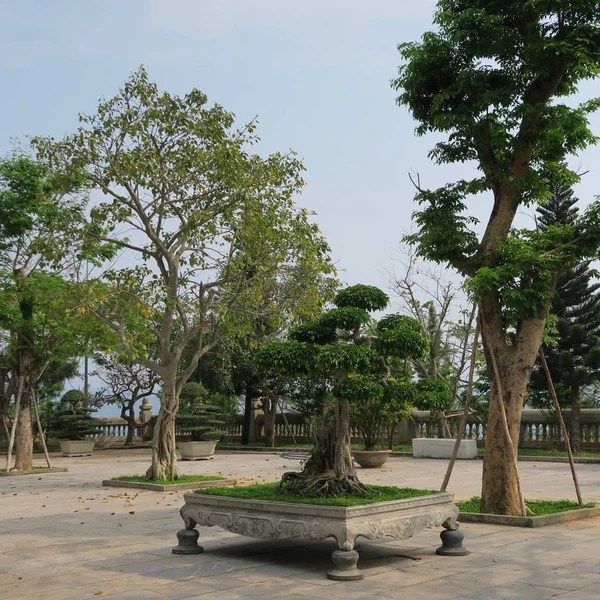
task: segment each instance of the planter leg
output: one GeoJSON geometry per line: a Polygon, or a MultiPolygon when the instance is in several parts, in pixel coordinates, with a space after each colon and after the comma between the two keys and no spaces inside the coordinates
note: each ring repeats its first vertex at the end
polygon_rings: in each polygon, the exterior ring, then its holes
{"type": "Polygon", "coordinates": [[[463,544],[464,534],[458,530],[443,530],[440,535],[442,542],[442,547],[437,548],[436,552],[438,555],[451,556],[464,556],[470,554],[470,552],[463,544]]]}
{"type": "Polygon", "coordinates": [[[332,559],[334,564],[334,568],[327,572],[327,577],[332,580],[345,581],[350,581],[363,579],[364,575],[357,567],[359,555],[355,550],[341,550],[337,549],[332,554],[332,559]]]}
{"type": "Polygon", "coordinates": [[[177,532],[177,537],[180,544],[172,549],[172,554],[185,555],[198,554],[203,552],[204,550],[202,546],[198,545],[197,541],[200,533],[195,529],[183,529],[177,532]]]}

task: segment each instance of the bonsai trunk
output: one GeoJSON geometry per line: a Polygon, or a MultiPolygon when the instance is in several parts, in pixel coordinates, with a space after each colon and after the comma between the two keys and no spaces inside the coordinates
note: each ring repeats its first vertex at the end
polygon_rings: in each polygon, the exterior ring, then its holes
{"type": "Polygon", "coordinates": [[[286,484],[289,492],[306,496],[334,497],[349,494],[361,494],[367,491],[366,486],[359,481],[352,463],[350,443],[349,412],[349,401],[336,398],[334,418],[327,423],[318,434],[315,446],[311,456],[300,473],[296,472],[285,473],[281,482],[286,484]]]}
{"type": "Polygon", "coordinates": [[[482,315],[482,332],[487,366],[491,384],[483,468],[481,500],[481,512],[508,515],[520,515],[522,511],[520,501],[519,479],[517,470],[516,455],[518,448],[521,415],[528,382],[540,346],[546,318],[530,318],[522,322],[511,346],[507,342],[506,332],[503,326],[500,313],[487,303],[481,305],[482,315]],[[506,418],[510,440],[507,436],[504,414],[506,418]]]}
{"type": "Polygon", "coordinates": [[[169,478],[177,479],[179,475],[177,464],[175,430],[175,418],[179,405],[179,393],[173,376],[170,380],[165,377],[163,392],[161,398],[161,403],[154,429],[154,434],[152,448],[152,463],[146,473],[147,478],[153,480],[165,480],[169,478]]]}
{"type": "Polygon", "coordinates": [[[569,425],[569,431],[571,448],[573,453],[577,455],[581,452],[580,419],[581,412],[580,393],[580,387],[576,384],[571,387],[571,413],[569,425]]]}

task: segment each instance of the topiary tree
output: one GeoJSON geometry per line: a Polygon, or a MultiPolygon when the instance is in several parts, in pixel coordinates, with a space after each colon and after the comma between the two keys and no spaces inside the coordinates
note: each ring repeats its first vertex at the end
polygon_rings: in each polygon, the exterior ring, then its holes
{"type": "Polygon", "coordinates": [[[180,398],[181,404],[180,410],[176,418],[176,430],[180,433],[189,434],[185,441],[203,441],[207,439],[221,438],[224,434],[223,429],[225,422],[222,416],[222,411],[220,407],[211,401],[211,396],[201,384],[196,382],[189,382],[183,387],[180,398]]]}
{"type": "Polygon", "coordinates": [[[99,428],[92,416],[96,409],[89,407],[89,396],[78,390],[70,390],[63,395],[50,420],[50,429],[52,437],[59,440],[83,440],[87,437],[98,433],[99,428]]]}
{"type": "Polygon", "coordinates": [[[297,377],[314,377],[317,372],[331,387],[334,400],[331,415],[327,415],[323,426],[317,435],[314,449],[303,470],[284,474],[282,481],[288,491],[307,496],[336,496],[362,493],[367,489],[358,479],[352,464],[350,448],[350,405],[358,399],[382,397],[402,397],[388,359],[392,357],[403,360],[423,355],[428,350],[428,344],[418,323],[411,318],[398,315],[387,315],[374,326],[369,313],[386,308],[390,298],[375,286],[355,285],[340,291],[334,299],[335,308],[324,313],[319,319],[299,325],[290,332],[289,340],[266,345],[257,352],[256,359],[260,367],[282,376],[297,377]]]}

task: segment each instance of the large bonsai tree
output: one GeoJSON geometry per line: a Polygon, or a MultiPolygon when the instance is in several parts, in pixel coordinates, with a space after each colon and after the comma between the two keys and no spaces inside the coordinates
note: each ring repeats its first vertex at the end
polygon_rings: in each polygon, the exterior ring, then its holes
{"type": "Polygon", "coordinates": [[[367,488],[358,480],[352,464],[350,448],[350,404],[358,399],[385,396],[391,400],[406,397],[405,381],[396,379],[389,363],[389,358],[408,359],[423,355],[429,347],[418,322],[408,317],[393,314],[384,317],[374,325],[369,313],[386,308],[390,298],[376,286],[356,285],[338,292],[334,300],[335,308],[327,311],[319,319],[302,324],[292,330],[287,341],[276,342],[265,346],[257,352],[257,361],[263,369],[289,377],[320,375],[331,386],[334,399],[332,414],[327,416],[321,430],[318,434],[313,452],[301,472],[286,473],[281,480],[288,491],[309,496],[334,496],[363,493],[367,488]]]}
{"type": "Polygon", "coordinates": [[[438,0],[435,17],[436,31],[426,32],[420,42],[402,44],[399,50],[404,61],[393,87],[399,91],[398,103],[408,108],[417,122],[417,134],[434,133],[444,137],[429,154],[438,163],[463,163],[471,160],[480,171],[473,178],[463,179],[431,191],[416,180],[420,209],[416,214],[417,231],[409,238],[423,258],[453,267],[468,279],[467,283],[480,308],[482,335],[491,388],[481,495],[482,512],[515,515],[522,511],[516,456],[522,407],[530,374],[538,354],[547,319],[556,271],[596,254],[598,245],[598,206],[593,207],[569,226],[556,225],[544,230],[516,231],[513,226],[518,210],[549,199],[548,179],[571,185],[580,177],[563,163],[566,157],[597,141],[588,124],[588,114],[599,106],[596,99],[577,106],[564,101],[584,81],[600,74],[600,12],[597,0],[562,1],[486,0],[438,0]],[[480,237],[466,201],[472,196],[489,197],[492,205],[486,227],[480,237]]]}

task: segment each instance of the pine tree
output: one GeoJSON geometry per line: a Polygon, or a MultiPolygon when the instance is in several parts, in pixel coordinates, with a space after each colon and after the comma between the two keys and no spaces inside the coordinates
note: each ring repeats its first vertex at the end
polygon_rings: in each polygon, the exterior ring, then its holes
{"type": "MultiPolygon", "coordinates": [[[[557,280],[550,313],[557,317],[556,344],[545,344],[543,348],[562,408],[571,406],[570,439],[574,453],[579,453],[581,449],[580,428],[581,390],[600,379],[600,293],[600,283],[592,281],[597,277],[595,271],[590,268],[590,261],[584,261],[560,274],[557,280]]],[[[545,205],[538,208],[540,227],[547,228],[555,225],[568,225],[574,223],[578,215],[577,200],[569,186],[556,183],[551,185],[552,199],[545,205]]],[[[547,379],[539,362],[533,372],[530,385],[530,398],[533,405],[544,406],[551,405],[547,379]]]]}

